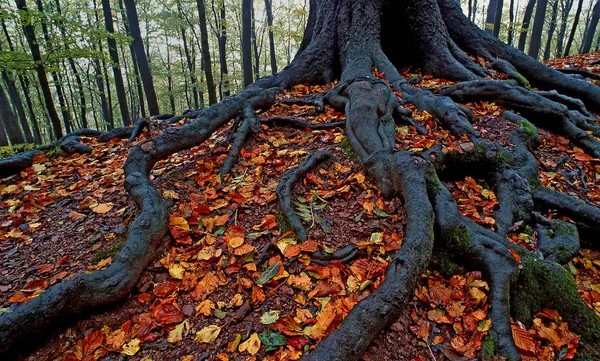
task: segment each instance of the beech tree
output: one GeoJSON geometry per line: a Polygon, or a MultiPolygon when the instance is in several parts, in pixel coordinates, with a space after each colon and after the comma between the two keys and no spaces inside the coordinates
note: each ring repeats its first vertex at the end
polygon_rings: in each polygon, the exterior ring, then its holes
{"type": "MultiPolygon", "coordinates": [[[[292,63],[274,75],[262,78],[235,95],[200,112],[195,121],[173,128],[132,148],[124,168],[126,189],[140,208],[137,218],[130,224],[126,244],[105,270],[76,276],[55,286],[0,318],[0,351],[8,352],[51,329],[66,318],[126,297],[144,270],[154,260],[168,227],[168,206],[150,178],[154,164],[174,153],[200,145],[236,116],[241,120],[226,164],[234,161],[250,129],[257,125],[257,110],[273,104],[276,90],[304,83],[340,82],[323,96],[290,100],[305,104],[326,104],[345,113],[345,134],[357,159],[384,197],[401,197],[408,218],[400,251],[392,257],[384,282],[353,308],[341,325],[301,359],[306,360],[359,360],[377,333],[393,322],[414,294],[415,287],[434,254],[453,264],[476,265],[489,281],[492,331],[496,354],[515,360],[522,360],[512,337],[510,315],[531,324],[534,314],[549,305],[557,310],[572,330],[578,334],[585,345],[576,355],[583,360],[599,359],[600,351],[600,317],[582,300],[569,273],[564,267],[583,245],[596,248],[600,226],[600,209],[538,184],[538,164],[532,152],[540,143],[536,126],[554,130],[593,157],[600,158],[600,128],[588,110],[600,111],[600,91],[597,86],[554,70],[485,32],[467,18],[456,0],[339,0],[323,1],[311,0],[308,21],[301,46],[292,63]],[[473,148],[447,153],[437,146],[422,154],[395,150],[395,121],[414,123],[405,102],[431,114],[442,127],[471,141],[473,148]],[[486,229],[460,214],[456,202],[441,181],[476,173],[483,176],[495,191],[500,206],[495,215],[497,231],[486,229]],[[491,101],[521,114],[506,113],[519,126],[511,135],[512,149],[485,140],[471,124],[473,114],[458,103],[491,101]],[[460,81],[435,92],[415,87],[399,73],[398,68],[408,64],[436,77],[460,81]],[[506,232],[517,224],[527,224],[539,230],[542,246],[538,255],[506,240],[506,232]],[[484,59],[496,70],[507,75],[509,81],[486,80],[487,70],[464,53],[484,59]],[[541,216],[547,209],[555,209],[576,223],[541,216]],[[393,90],[401,92],[402,105],[393,90]]],[[[285,191],[280,193],[281,212],[300,240],[306,236],[285,191]]],[[[306,167],[324,158],[324,151],[308,156],[306,167]]],[[[280,189],[293,186],[293,179],[283,179],[280,189]]],[[[222,175],[232,169],[225,164],[222,175]]],[[[545,0],[540,0],[538,6],[545,8],[545,0]]]]}

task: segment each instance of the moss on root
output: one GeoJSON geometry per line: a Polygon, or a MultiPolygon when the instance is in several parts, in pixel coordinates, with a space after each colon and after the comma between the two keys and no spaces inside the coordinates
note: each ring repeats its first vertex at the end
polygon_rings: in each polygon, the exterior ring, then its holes
{"type": "Polygon", "coordinates": [[[528,257],[523,260],[523,268],[520,272],[518,281],[513,289],[511,300],[511,310],[517,319],[527,325],[531,325],[535,313],[540,311],[545,307],[555,308],[568,324],[571,330],[581,336],[583,342],[593,346],[589,352],[594,353],[600,358],[600,319],[580,296],[572,277],[566,269],[557,263],[533,257],[528,257]]]}
{"type": "Polygon", "coordinates": [[[496,355],[497,345],[496,341],[492,335],[488,334],[481,341],[482,347],[479,353],[478,358],[480,360],[486,360],[490,359],[496,355]]]}

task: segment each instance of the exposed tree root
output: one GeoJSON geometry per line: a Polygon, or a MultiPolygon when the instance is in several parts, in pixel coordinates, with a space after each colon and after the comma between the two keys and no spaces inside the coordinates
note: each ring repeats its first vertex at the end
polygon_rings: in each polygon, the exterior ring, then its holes
{"type": "Polygon", "coordinates": [[[555,70],[557,70],[562,73],[572,75],[579,75],[584,78],[587,78],[596,80],[600,80],[600,75],[594,73],[586,69],[580,68],[559,68],[555,70]]]}
{"type": "MultiPolygon", "coordinates": [[[[558,130],[573,142],[590,153],[593,157],[600,158],[600,143],[591,135],[585,131],[589,130],[600,135],[599,129],[594,120],[577,111],[571,110],[565,105],[551,100],[544,96],[521,87],[512,86],[504,82],[480,80],[478,81],[464,82],[443,89],[441,93],[459,102],[467,102],[483,100],[494,101],[499,104],[516,110],[533,122],[551,130],[558,130]]],[[[567,102],[569,98],[560,98],[567,102]]]]}
{"type": "Polygon", "coordinates": [[[103,133],[96,130],[86,129],[80,129],[64,136],[53,143],[48,145],[39,147],[33,150],[24,152],[11,157],[0,160],[0,179],[8,177],[16,174],[32,165],[34,157],[42,152],[46,152],[56,149],[57,147],[68,154],[81,153],[91,153],[91,148],[85,145],[80,142],[80,136],[98,137],[103,135],[103,133]]]}
{"type": "Polygon", "coordinates": [[[308,156],[301,165],[286,172],[280,181],[276,191],[279,202],[280,211],[287,225],[293,230],[297,238],[303,242],[308,240],[308,234],[303,224],[301,219],[295,212],[293,204],[293,189],[295,184],[299,179],[307,174],[313,168],[321,162],[329,158],[330,154],[326,151],[318,151],[308,156]]]}
{"type": "Polygon", "coordinates": [[[271,117],[265,118],[260,118],[260,122],[263,124],[277,123],[288,126],[301,129],[324,130],[336,128],[344,126],[345,122],[342,121],[338,122],[332,122],[323,124],[317,123],[311,123],[299,117],[289,116],[275,116],[271,117]]]}
{"type": "Polygon", "coordinates": [[[112,139],[129,139],[131,136],[134,129],[133,127],[118,127],[120,128],[115,128],[101,135],[97,140],[99,142],[108,142],[112,139]]]}
{"type": "Polygon", "coordinates": [[[337,251],[332,254],[325,253],[321,251],[313,253],[311,256],[311,262],[320,265],[326,265],[333,261],[337,261],[343,264],[349,263],[355,259],[359,256],[359,251],[356,247],[352,245],[348,245],[342,249],[337,251]]]}
{"type": "Polygon", "coordinates": [[[231,170],[237,161],[246,139],[252,131],[254,134],[260,130],[260,125],[258,122],[257,117],[252,107],[250,106],[244,108],[241,118],[241,125],[238,126],[228,157],[224,161],[220,174],[223,179],[231,170]]]}

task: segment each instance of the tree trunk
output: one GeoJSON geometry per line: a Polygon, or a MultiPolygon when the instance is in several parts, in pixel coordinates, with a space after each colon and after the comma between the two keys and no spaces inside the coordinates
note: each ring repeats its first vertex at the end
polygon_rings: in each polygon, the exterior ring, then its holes
{"type": "Polygon", "coordinates": [[[0,147],[8,146],[9,144],[5,128],[6,127],[2,126],[0,128],[0,147]]]}
{"type": "Polygon", "coordinates": [[[171,107],[171,110],[174,114],[176,110],[174,91],[173,83],[173,79],[171,63],[170,49],[169,42],[169,36],[165,30],[165,41],[167,60],[166,64],[167,70],[167,74],[169,98],[169,102],[171,107]]]}
{"type": "Polygon", "coordinates": [[[4,69],[2,72],[2,78],[6,85],[10,100],[13,106],[17,112],[22,129],[27,143],[32,143],[34,142],[32,133],[28,123],[24,108],[20,97],[17,89],[14,82],[4,69]]]}
{"type": "Polygon", "coordinates": [[[115,85],[115,87],[117,94],[122,122],[126,126],[131,125],[131,121],[127,102],[127,98],[124,86],[124,83],[121,71],[119,58],[116,41],[114,37],[114,28],[112,16],[112,10],[110,4],[110,0],[102,0],[102,5],[106,29],[108,33],[107,41],[109,53],[111,59],[115,85]]]}
{"type": "Polygon", "coordinates": [[[242,52],[243,64],[244,86],[247,87],[253,82],[252,55],[252,42],[251,38],[253,0],[242,0],[242,52]]]}
{"type": "Polygon", "coordinates": [[[552,42],[554,34],[556,27],[557,14],[558,8],[558,1],[560,0],[554,0],[554,1],[550,23],[550,27],[549,28],[545,47],[543,59],[545,61],[549,59],[550,58],[550,54],[552,42]]]}
{"type": "Polygon", "coordinates": [[[205,4],[205,0],[196,0],[198,10],[200,30],[201,46],[202,61],[204,68],[206,80],[208,96],[210,105],[217,103],[216,88],[214,82],[209,44],[207,26],[205,4]]]}
{"type": "Polygon", "coordinates": [[[201,107],[200,105],[198,93],[198,80],[196,76],[195,62],[194,59],[190,53],[188,46],[187,36],[186,35],[186,31],[184,27],[182,27],[181,32],[183,43],[183,47],[185,52],[185,56],[189,73],[190,73],[190,77],[192,88],[194,107],[197,109],[201,107]]]}
{"type": "Polygon", "coordinates": [[[0,118],[1,124],[5,131],[11,144],[15,145],[25,143],[25,140],[22,133],[17,121],[15,115],[11,109],[9,101],[4,90],[1,81],[0,84],[0,118]]]}
{"type": "Polygon", "coordinates": [[[125,4],[130,32],[133,38],[133,45],[146,98],[150,115],[156,115],[160,114],[157,97],[155,92],[152,74],[149,65],[140,31],[137,10],[134,0],[125,0],[125,4]]]}
{"type": "Polygon", "coordinates": [[[514,0],[510,0],[509,11],[509,23],[508,27],[507,44],[511,46],[512,46],[513,42],[514,22],[514,0]]]}
{"type": "Polygon", "coordinates": [[[489,34],[493,34],[495,31],[495,26],[496,12],[498,5],[499,2],[502,2],[502,0],[490,0],[488,6],[486,17],[486,22],[485,29],[489,34]]]}
{"type": "MultiPolygon", "coordinates": [[[[52,123],[54,134],[57,139],[63,136],[61,122],[55,107],[43,62],[40,50],[32,24],[25,18],[25,14],[20,14],[22,15],[21,19],[23,28],[33,59],[36,64],[36,71],[48,113],[52,123]]],[[[23,12],[27,13],[28,11],[25,0],[16,0],[17,8],[23,12]]]]}
{"type": "Polygon", "coordinates": [[[497,0],[494,16],[493,36],[497,38],[499,37],[501,26],[503,6],[504,1],[502,0],[497,0]]]}
{"type": "MultiPolygon", "coordinates": [[[[63,118],[63,122],[65,127],[65,131],[68,133],[72,132],[71,126],[72,118],[68,108],[63,87],[62,77],[55,71],[52,71],[51,74],[55,86],[59,104],[63,118]]],[[[47,21],[45,18],[42,22],[42,33],[44,37],[46,44],[50,44],[51,39],[47,21]]],[[[44,6],[41,0],[36,0],[37,7],[40,14],[45,14],[44,6]]]]}
{"type": "Polygon", "coordinates": [[[573,24],[571,28],[570,34],[568,40],[566,44],[565,50],[562,56],[568,56],[570,53],[571,47],[573,43],[577,27],[581,13],[584,0],[578,0],[578,7],[577,7],[575,16],[573,20],[573,24]]]}
{"type": "Polygon", "coordinates": [[[260,73],[260,52],[258,46],[256,30],[256,25],[255,12],[254,7],[252,7],[251,35],[253,52],[254,60],[253,64],[254,80],[258,80],[260,76],[259,71],[260,73]]]}
{"type": "Polygon", "coordinates": [[[529,0],[524,13],[523,18],[518,44],[518,49],[521,51],[525,51],[525,47],[527,35],[534,7],[536,3],[536,0],[529,0]]]}
{"type": "Polygon", "coordinates": [[[539,56],[539,52],[541,47],[542,33],[544,24],[547,5],[547,0],[538,0],[533,23],[533,27],[529,45],[528,55],[532,57],[537,60],[539,56]]]}
{"type": "Polygon", "coordinates": [[[277,64],[274,40],[273,23],[272,0],[265,0],[265,7],[267,16],[268,34],[269,38],[271,70],[272,74],[277,73],[277,64]]]}
{"type": "Polygon", "coordinates": [[[574,0],[561,0],[561,18],[557,41],[556,51],[554,57],[557,58],[562,56],[565,37],[570,12],[573,6],[574,0]]]}
{"type": "Polygon", "coordinates": [[[592,11],[591,19],[587,28],[583,41],[582,49],[582,53],[587,53],[590,51],[593,41],[595,37],[597,25],[600,18],[600,0],[598,0],[595,4],[592,11]]]}
{"type": "Polygon", "coordinates": [[[230,85],[228,71],[226,52],[227,34],[226,17],[226,13],[224,1],[220,5],[220,19],[219,23],[220,25],[219,47],[220,65],[220,85],[221,99],[225,98],[230,96],[230,85]]]}
{"type": "MultiPolygon", "coordinates": [[[[136,86],[137,90],[138,100],[140,107],[141,117],[144,118],[146,117],[146,109],[145,105],[144,94],[140,76],[138,63],[136,57],[133,43],[130,43],[129,46],[130,55],[132,60],[133,67],[134,79],[136,86]]],[[[119,0],[119,6],[125,30],[127,34],[130,34],[126,11],[123,4],[123,0],[119,0]]]]}

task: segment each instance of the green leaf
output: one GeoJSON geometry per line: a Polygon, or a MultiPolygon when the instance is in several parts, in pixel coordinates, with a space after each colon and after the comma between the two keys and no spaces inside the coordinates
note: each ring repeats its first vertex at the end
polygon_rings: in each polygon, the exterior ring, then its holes
{"type": "Polygon", "coordinates": [[[262,343],[266,347],[266,351],[272,351],[277,349],[282,346],[285,346],[287,343],[285,336],[279,333],[271,331],[266,331],[260,334],[259,333],[259,338],[262,343]]]}
{"type": "Polygon", "coordinates": [[[389,217],[391,216],[382,210],[378,208],[375,208],[373,211],[373,213],[380,217],[385,217],[383,218],[389,217]]]}
{"type": "Polygon", "coordinates": [[[257,284],[261,285],[267,283],[277,275],[280,269],[280,264],[281,263],[277,262],[271,265],[264,271],[256,282],[257,284]]]}

